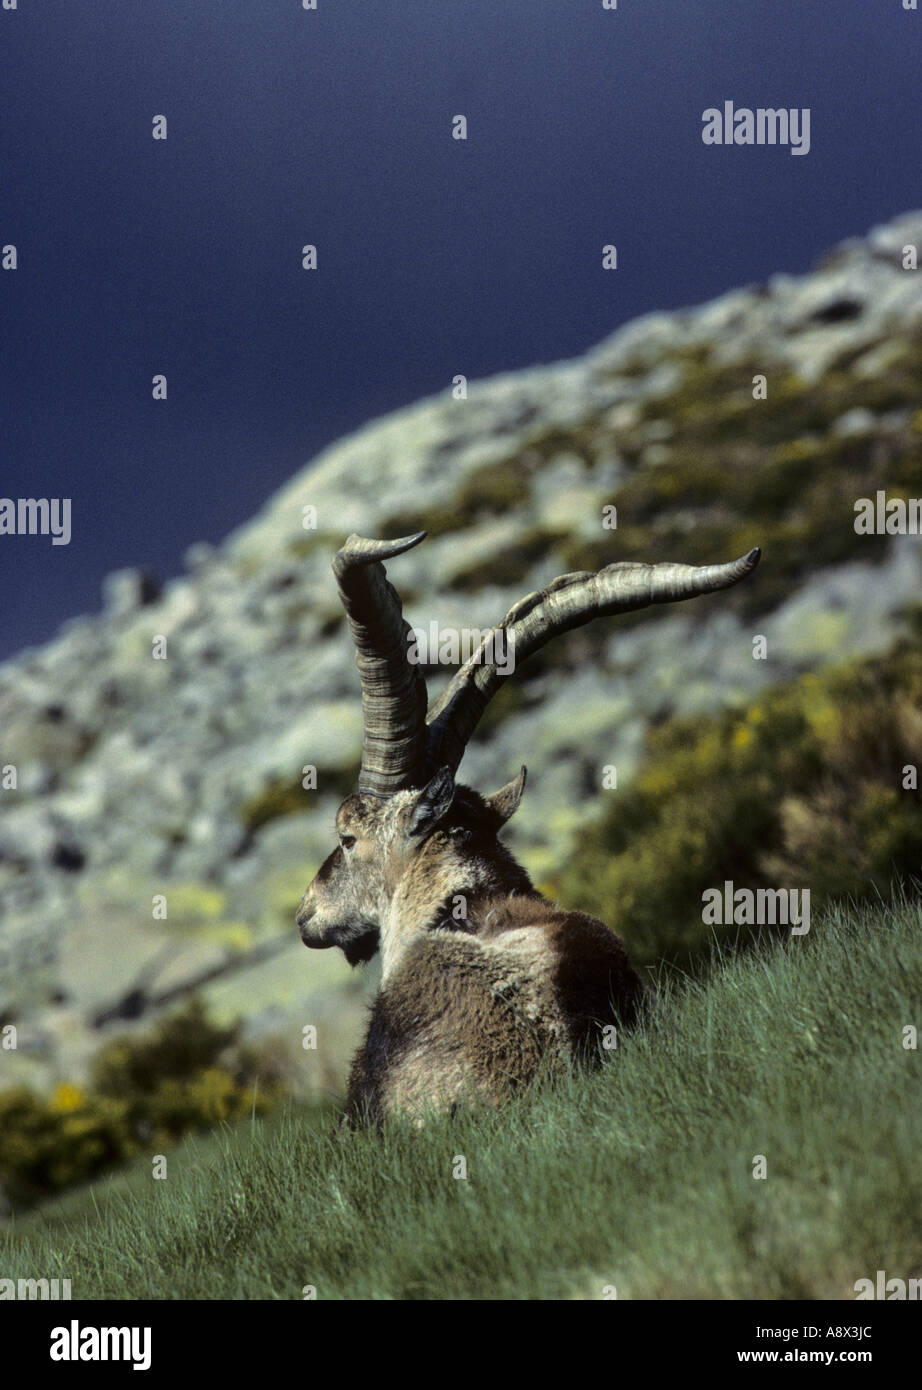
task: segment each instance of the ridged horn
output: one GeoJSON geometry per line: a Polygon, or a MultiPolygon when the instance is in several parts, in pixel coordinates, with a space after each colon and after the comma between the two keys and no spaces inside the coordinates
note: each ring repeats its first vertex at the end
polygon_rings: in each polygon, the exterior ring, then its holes
{"type": "Polygon", "coordinates": [[[381,797],[421,784],[425,763],[427,690],[421,668],[408,660],[410,628],[402,615],[401,599],[387,579],[382,562],[411,549],[425,537],[425,531],[391,541],[374,540],[351,535],[333,559],[333,570],[351,630],[361,682],[363,717],[363,748],[358,790],[381,797]]]}
{"type": "Polygon", "coordinates": [[[762,553],[756,547],[745,556],[725,564],[698,567],[671,563],[651,564],[616,562],[596,573],[582,572],[564,575],[516,603],[499,626],[488,633],[477,652],[460,668],[429,714],[425,771],[426,778],[445,764],[455,773],[474,730],[490,701],[509,673],[498,670],[496,660],[484,660],[485,650],[491,640],[503,666],[508,666],[507,649],[500,644],[512,642],[515,666],[563,632],[580,627],[596,618],[640,609],[650,605],[678,601],[733,586],[754,571],[762,553]]]}

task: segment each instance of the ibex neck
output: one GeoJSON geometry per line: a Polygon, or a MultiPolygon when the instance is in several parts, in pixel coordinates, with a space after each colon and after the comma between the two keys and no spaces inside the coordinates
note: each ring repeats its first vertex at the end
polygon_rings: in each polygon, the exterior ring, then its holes
{"type": "Polygon", "coordinates": [[[434,836],[407,870],[394,893],[381,930],[382,982],[392,974],[409,943],[422,932],[443,924],[465,931],[468,906],[474,898],[509,893],[533,894],[535,890],[528,875],[504,846],[496,843],[486,852],[471,853],[448,837],[434,836]]]}

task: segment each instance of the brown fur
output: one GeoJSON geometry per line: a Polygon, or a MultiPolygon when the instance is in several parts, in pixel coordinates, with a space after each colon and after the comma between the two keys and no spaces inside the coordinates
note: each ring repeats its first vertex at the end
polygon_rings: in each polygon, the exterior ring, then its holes
{"type": "Polygon", "coordinates": [[[489,800],[448,780],[441,789],[399,793],[385,801],[359,795],[346,798],[336,818],[345,846],[329,857],[305,895],[298,918],[306,945],[340,945],[352,962],[369,958],[380,942],[383,957],[382,988],[372,1006],[367,1035],[354,1060],[349,1083],[346,1123],[376,1123],[395,1113],[417,1115],[464,1101],[497,1105],[534,1079],[539,1067],[599,1062],[603,1027],[634,1022],[643,990],[618,938],[600,922],[583,914],[562,912],[536,892],[527,874],[496,837],[505,819],[515,811],[524,785],[524,776],[489,800]]]}
{"type": "Polygon", "coordinates": [[[463,1101],[498,1105],[531,1082],[543,1064],[566,1067],[572,1062],[599,1064],[602,1027],[635,1022],[642,989],[618,939],[601,923],[585,915],[561,913],[539,895],[484,898],[474,903],[465,928],[436,927],[417,935],[373,1003],[367,1036],[353,1062],[348,1091],[346,1124],[379,1123],[393,1112],[421,1116],[426,1109],[441,1109],[463,1101]]]}

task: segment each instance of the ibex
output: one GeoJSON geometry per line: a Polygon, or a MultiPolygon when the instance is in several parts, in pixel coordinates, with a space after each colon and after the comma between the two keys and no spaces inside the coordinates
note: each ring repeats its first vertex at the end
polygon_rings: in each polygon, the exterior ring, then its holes
{"type": "Polygon", "coordinates": [[[539,893],[497,835],[521,800],[527,770],[487,799],[454,781],[454,774],[487,704],[510,670],[486,656],[505,644],[519,663],[555,636],[602,616],[692,597],[734,585],[757,566],[759,549],[729,564],[701,567],[615,563],[597,573],[569,573],[518,602],[455,675],[428,715],[425,678],[414,656],[414,637],[382,564],[421,542],[422,532],[390,542],[351,536],[332,564],[356,649],[362,689],[364,736],[358,790],[343,801],[335,817],[340,841],[303,896],[296,920],[305,946],[341,948],[350,964],[367,961],[381,948],[383,976],[364,1040],[352,1063],[344,1122],[346,1127],[478,1101],[497,1105],[535,1078],[540,1066],[566,1067],[575,1060],[596,1064],[612,1027],[632,1025],[641,1005],[643,989],[618,937],[596,918],[558,909],[539,893]]]}

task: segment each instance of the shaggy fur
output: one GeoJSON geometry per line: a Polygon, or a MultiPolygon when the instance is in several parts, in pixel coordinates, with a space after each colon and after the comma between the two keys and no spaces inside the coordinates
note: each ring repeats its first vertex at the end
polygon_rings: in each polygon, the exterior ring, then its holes
{"type": "Polygon", "coordinates": [[[367,1034],[352,1064],[344,1123],[379,1123],[392,1113],[415,1116],[462,1102],[498,1105],[533,1080],[540,1066],[569,1066],[571,1062],[599,1063],[603,1027],[635,1022],[643,990],[619,939],[595,918],[558,910],[535,890],[527,874],[496,836],[518,805],[524,785],[524,768],[521,777],[488,800],[441,773],[422,791],[399,793],[384,801],[363,794],[346,798],[336,818],[343,845],[330,856],[305,894],[297,919],[306,945],[341,947],[352,964],[382,950],[382,988],[373,1004],[367,1034]]]}
{"type": "Polygon", "coordinates": [[[416,936],[373,1003],[367,1036],[353,1062],[347,1098],[346,1124],[377,1123],[396,1112],[419,1116],[427,1108],[441,1109],[463,1101],[499,1105],[533,1080],[543,1062],[566,1067],[574,1061],[597,1065],[601,1058],[601,1032],[606,1024],[630,1026],[636,1019],[642,988],[618,939],[603,924],[585,915],[560,912],[538,895],[483,898],[475,903],[462,930],[439,925],[416,936]]]}

